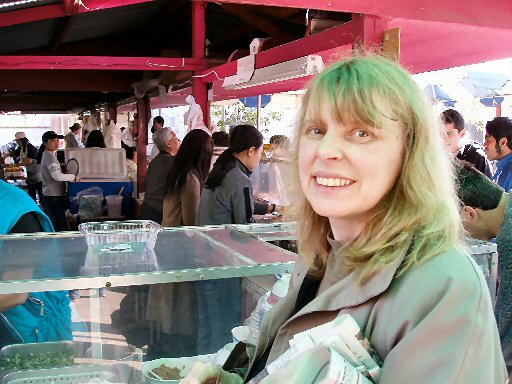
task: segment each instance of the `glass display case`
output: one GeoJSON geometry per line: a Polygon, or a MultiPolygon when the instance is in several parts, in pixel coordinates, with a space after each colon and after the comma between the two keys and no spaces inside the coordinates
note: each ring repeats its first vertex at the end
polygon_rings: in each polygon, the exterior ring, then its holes
{"type": "MultiPolygon", "coordinates": [[[[72,337],[66,340],[6,346],[0,350],[0,383],[140,383],[149,382],[143,371],[160,360],[196,356],[203,360],[220,364],[227,356],[235,338],[231,331],[249,317],[259,297],[269,290],[278,275],[292,270],[296,255],[273,244],[282,241],[295,242],[295,223],[280,223],[197,227],[166,228],[159,232],[153,249],[142,248],[129,239],[107,243],[103,246],[88,247],[83,234],[78,232],[27,234],[0,236],[0,294],[81,290],[81,298],[69,303],[72,337]],[[17,367],[5,369],[5,362],[32,360],[49,362],[50,366],[37,366],[32,369],[17,367]],[[61,362],[59,368],[53,365],[55,353],[59,354],[61,362]],[[107,288],[105,295],[101,298],[99,288],[107,288]]],[[[493,302],[496,290],[497,253],[495,244],[467,239],[468,250],[486,277],[493,302]]]]}
{"type": "MultiPolygon", "coordinates": [[[[38,344],[48,346],[51,352],[57,343],[72,343],[72,366],[55,368],[39,366],[35,369],[5,369],[0,375],[0,383],[51,382],[116,382],[143,383],[142,366],[145,361],[163,358],[204,355],[212,360],[233,342],[232,328],[242,325],[259,297],[266,289],[259,286],[260,278],[274,281],[276,275],[292,271],[296,255],[250,234],[255,228],[213,226],[199,227],[166,228],[159,232],[153,249],[146,249],[135,246],[130,241],[112,246],[89,248],[82,233],[75,232],[27,234],[0,236],[0,294],[81,290],[81,297],[75,301],[68,302],[71,308],[69,321],[72,329],[72,339],[38,344]],[[104,297],[100,297],[98,288],[107,288],[104,297]]],[[[12,346],[4,347],[2,356],[20,360],[19,355],[33,351],[35,344],[24,344],[12,353],[12,346]]]]}

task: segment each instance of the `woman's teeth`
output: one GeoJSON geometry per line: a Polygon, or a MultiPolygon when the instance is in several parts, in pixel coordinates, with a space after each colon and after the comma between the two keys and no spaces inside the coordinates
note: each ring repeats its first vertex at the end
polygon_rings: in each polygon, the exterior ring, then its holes
{"type": "Polygon", "coordinates": [[[349,179],[337,178],[332,178],[316,177],[316,181],[319,185],[333,187],[346,186],[351,184],[355,182],[354,181],[349,179]]]}

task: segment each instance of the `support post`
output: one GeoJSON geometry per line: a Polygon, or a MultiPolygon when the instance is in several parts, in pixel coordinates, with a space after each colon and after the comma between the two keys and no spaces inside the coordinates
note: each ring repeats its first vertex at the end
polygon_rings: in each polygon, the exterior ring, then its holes
{"type": "Polygon", "coordinates": [[[147,168],[148,164],[147,159],[148,130],[148,126],[150,115],[150,105],[148,97],[146,96],[137,100],[137,134],[138,132],[137,141],[137,192],[145,192],[145,179],[147,172],[147,168]]]}
{"type": "Polygon", "coordinates": [[[381,51],[383,45],[384,31],[388,29],[388,20],[377,16],[360,14],[353,14],[351,23],[352,27],[352,31],[354,38],[353,48],[355,51],[360,50],[370,50],[381,51]]]}
{"type": "MultiPolygon", "coordinates": [[[[202,1],[192,1],[192,53],[194,59],[203,59],[205,56],[205,37],[206,33],[205,14],[206,3],[202,1]]],[[[207,83],[204,82],[202,78],[197,77],[193,77],[192,84],[192,93],[196,102],[201,108],[203,112],[204,122],[209,129],[210,119],[210,112],[208,106],[208,98],[207,83]]],[[[200,71],[194,71],[195,75],[200,74],[200,71]]]]}

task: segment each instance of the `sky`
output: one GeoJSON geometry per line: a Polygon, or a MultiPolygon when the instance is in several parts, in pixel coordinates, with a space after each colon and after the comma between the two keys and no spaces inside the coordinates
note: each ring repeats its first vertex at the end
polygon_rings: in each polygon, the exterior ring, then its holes
{"type": "Polygon", "coordinates": [[[462,79],[468,71],[484,72],[504,74],[508,75],[511,80],[512,78],[512,58],[497,60],[483,63],[441,70],[417,74],[413,76],[421,86],[425,86],[430,83],[441,85],[454,85],[462,79]]]}

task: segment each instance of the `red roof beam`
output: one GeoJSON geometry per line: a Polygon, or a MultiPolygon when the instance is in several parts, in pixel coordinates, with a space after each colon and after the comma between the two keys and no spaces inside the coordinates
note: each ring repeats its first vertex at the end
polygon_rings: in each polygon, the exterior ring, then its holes
{"type": "MultiPolygon", "coordinates": [[[[359,29],[360,25],[349,22],[339,26],[281,45],[256,54],[255,69],[261,68],[308,55],[347,45],[351,45],[355,42],[355,37],[361,33],[359,29]]],[[[211,69],[203,71],[203,81],[210,82],[236,74],[237,66],[237,62],[230,62],[211,69]]]]}
{"type": "Polygon", "coordinates": [[[133,70],[156,71],[171,71],[175,70],[184,71],[195,71],[204,69],[207,64],[207,59],[181,58],[139,57],[120,57],[98,56],[0,56],[0,70],[7,70],[11,69],[22,70],[133,70]]]}
{"type": "Polygon", "coordinates": [[[31,7],[12,11],[8,11],[0,13],[0,27],[6,27],[14,25],[38,21],[68,16],[72,13],[78,14],[124,6],[150,2],[155,0],[88,0],[85,5],[81,1],[78,7],[71,1],[66,0],[63,4],[52,4],[48,5],[31,7]]]}
{"type": "Polygon", "coordinates": [[[382,17],[412,19],[426,21],[437,21],[498,28],[512,29],[512,0],[473,0],[469,3],[465,0],[454,0],[450,1],[440,0],[418,0],[414,1],[394,0],[377,1],[373,0],[317,0],[313,1],[309,0],[205,0],[210,2],[249,5],[274,6],[309,9],[310,8],[331,11],[377,15],[382,17]]]}

